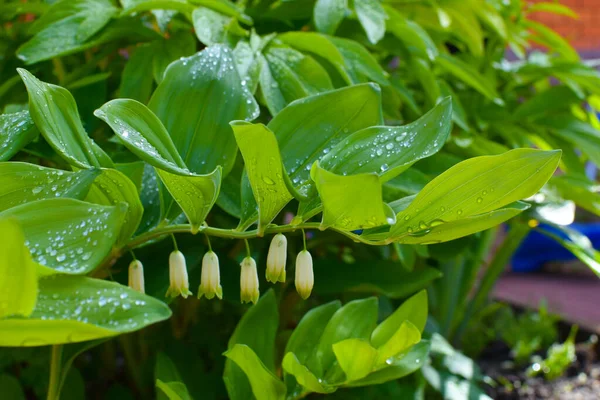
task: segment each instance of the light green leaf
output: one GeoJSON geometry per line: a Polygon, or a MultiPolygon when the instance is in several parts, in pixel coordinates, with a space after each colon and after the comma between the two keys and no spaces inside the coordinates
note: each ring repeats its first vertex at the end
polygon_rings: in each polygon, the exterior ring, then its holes
{"type": "Polygon", "coordinates": [[[338,310],[334,314],[328,323],[315,350],[314,361],[308,364],[310,369],[317,372],[317,376],[323,377],[334,366],[335,356],[332,346],[336,343],[346,339],[354,338],[367,340],[369,338],[376,324],[378,300],[374,297],[364,299],[351,301],[338,310]]]}
{"type": "Polygon", "coordinates": [[[127,148],[141,159],[156,167],[174,173],[187,174],[187,168],[163,124],[153,112],[140,102],[130,99],[115,99],[105,104],[94,112],[94,115],[106,122],[113,130],[127,148]]]}
{"type": "Polygon", "coordinates": [[[268,370],[251,348],[246,345],[236,344],[224,354],[227,358],[234,361],[244,372],[248,378],[252,388],[252,392],[257,400],[284,400],[286,391],[286,385],[276,377],[272,372],[268,370]]]}
{"type": "Polygon", "coordinates": [[[19,112],[0,115],[0,161],[8,160],[37,137],[38,131],[28,111],[24,110],[19,112]]]}
{"type": "Polygon", "coordinates": [[[359,229],[370,228],[388,224],[388,214],[393,217],[392,209],[388,211],[383,203],[380,177],[374,173],[367,173],[345,176],[332,173],[320,167],[318,162],[313,165],[311,172],[311,176],[316,185],[320,197],[323,204],[323,218],[321,224],[321,229],[335,227],[349,231],[359,229]]]}
{"type": "Polygon", "coordinates": [[[171,314],[169,307],[160,301],[113,282],[83,277],[60,275],[55,275],[39,280],[39,291],[35,308],[29,318],[10,318],[0,320],[0,329],[3,333],[0,337],[0,346],[17,346],[22,347],[81,342],[135,331],[149,325],[169,318],[171,314]]]}
{"type": "Polygon", "coordinates": [[[400,174],[418,160],[428,157],[439,151],[446,141],[452,126],[452,104],[450,98],[446,98],[434,108],[413,123],[404,126],[396,127],[375,126],[358,131],[348,137],[336,145],[320,162],[321,167],[336,174],[349,175],[365,173],[376,173],[382,177],[382,181],[386,181],[400,174]]]}
{"type": "Polygon", "coordinates": [[[400,356],[409,349],[421,340],[421,334],[419,329],[409,321],[405,320],[391,337],[385,343],[378,347],[377,352],[377,358],[376,365],[380,366],[389,365],[388,360],[391,364],[391,359],[400,356]]]}
{"type": "Polygon", "coordinates": [[[222,175],[222,170],[219,165],[215,170],[208,174],[202,175],[189,174],[185,175],[174,174],[157,168],[156,171],[161,180],[165,185],[167,189],[174,199],[184,212],[193,229],[198,229],[203,222],[216,201],[219,193],[222,175]]]}
{"type": "Polygon", "coordinates": [[[160,389],[163,394],[170,400],[192,400],[192,398],[189,394],[185,385],[181,382],[168,382],[166,383],[159,379],[156,379],[156,387],[160,389]]]}
{"type": "Polygon", "coordinates": [[[196,35],[199,41],[208,46],[221,43],[225,43],[227,39],[227,25],[231,22],[232,18],[205,7],[199,7],[194,10],[192,14],[192,19],[196,35]]]}
{"type": "Polygon", "coordinates": [[[417,328],[419,332],[423,332],[426,323],[428,312],[428,303],[427,292],[424,290],[421,291],[407,299],[398,309],[376,327],[371,336],[371,344],[377,348],[383,345],[391,339],[395,333],[401,326],[404,321],[409,321],[417,328]]]}
{"type": "Polygon", "coordinates": [[[313,96],[293,102],[268,123],[268,127],[276,136],[282,156],[285,168],[291,178],[294,185],[300,193],[306,194],[311,186],[310,175],[310,169],[313,163],[328,152],[345,137],[356,131],[370,126],[383,124],[383,117],[381,109],[380,89],[375,84],[363,84],[337,90],[313,96]]]}
{"type": "Polygon", "coordinates": [[[154,56],[154,46],[147,44],[145,45],[137,46],[132,52],[124,68],[121,76],[121,80],[118,92],[119,97],[137,100],[142,103],[147,103],[150,97],[153,86],[152,64],[152,60],[154,56]]]}
{"type": "Polygon", "coordinates": [[[370,345],[367,341],[359,339],[347,339],[333,344],[333,351],[340,367],[344,372],[346,376],[346,381],[354,381],[365,377],[372,371],[378,356],[378,351],[370,345]]]}
{"type": "Polygon", "coordinates": [[[93,142],[86,133],[79,117],[75,100],[69,91],[61,87],[43,82],[24,69],[17,69],[29,93],[29,102],[30,114],[37,127],[48,143],[70,164],[79,168],[88,168],[92,166],[98,167],[103,166],[109,167],[112,165],[103,165],[96,153],[101,150],[93,148],[93,142]]]}
{"type": "Polygon", "coordinates": [[[262,233],[266,227],[292,198],[286,186],[280,153],[275,135],[263,124],[252,124],[241,121],[236,121],[231,124],[238,145],[244,159],[249,181],[258,205],[259,221],[258,230],[262,233]]]}
{"type": "Polygon", "coordinates": [[[335,312],[341,308],[341,303],[337,300],[319,306],[312,309],[304,315],[290,337],[286,345],[285,353],[294,353],[294,357],[301,363],[305,363],[314,352],[314,348],[320,339],[327,324],[335,312]]]}
{"type": "Polygon", "coordinates": [[[43,167],[37,165],[19,162],[0,162],[0,186],[3,190],[0,194],[0,212],[18,205],[38,200],[60,197],[74,198],[81,200],[85,198],[94,179],[99,175],[100,171],[96,169],[83,170],[76,172],[65,171],[43,167]]]}
{"type": "Polygon", "coordinates": [[[577,19],[578,15],[570,8],[562,4],[557,3],[543,2],[533,3],[528,6],[526,10],[527,13],[540,12],[546,12],[555,14],[560,15],[568,16],[572,18],[577,19]]]}
{"type": "Polygon", "coordinates": [[[482,75],[472,66],[453,56],[442,54],[436,59],[437,64],[443,69],[474,89],[492,101],[499,105],[504,105],[503,101],[499,96],[494,86],[490,83],[491,81],[482,75]]]}
{"type": "Polygon", "coordinates": [[[283,45],[270,45],[264,54],[259,78],[262,92],[265,98],[266,104],[273,116],[279,113],[286,105],[295,100],[329,90],[333,89],[333,85],[327,72],[321,65],[310,56],[305,55],[290,47],[283,45]]]}
{"type": "Polygon", "coordinates": [[[164,124],[184,162],[191,171],[199,174],[212,172],[219,164],[223,167],[223,175],[227,175],[234,164],[237,148],[229,122],[235,120],[256,118],[259,110],[254,98],[242,84],[234,64],[231,52],[228,48],[219,45],[209,47],[193,56],[172,63],[165,73],[164,79],[157,88],[150,101],[149,107],[164,124]]]}
{"type": "Polygon", "coordinates": [[[375,385],[399,379],[412,373],[419,369],[424,365],[429,353],[430,343],[423,339],[421,342],[413,346],[407,354],[399,358],[392,358],[388,367],[376,371],[370,374],[361,380],[349,383],[348,386],[353,387],[375,385]]]}
{"type": "Polygon", "coordinates": [[[348,6],[348,0],[317,0],[314,9],[313,18],[317,31],[329,34],[334,34],[337,28],[345,16],[348,6]]]}
{"type": "Polygon", "coordinates": [[[71,274],[83,274],[92,271],[110,252],[119,234],[125,211],[124,206],[112,207],[102,206],[71,199],[47,199],[24,204],[2,212],[0,217],[13,217],[19,222],[22,228],[34,261],[62,273],[71,274]]]}
{"type": "Polygon", "coordinates": [[[121,203],[127,203],[127,208],[122,223],[120,232],[116,241],[115,245],[121,245],[128,241],[136,231],[140,223],[142,216],[144,210],[139,197],[138,191],[135,185],[126,175],[115,169],[103,169],[101,174],[97,177],[88,194],[85,200],[92,203],[111,206],[121,203]]]}
{"type": "Polygon", "coordinates": [[[11,316],[19,316],[28,317],[33,311],[36,301],[38,289],[36,266],[31,257],[29,250],[25,245],[25,238],[17,222],[11,219],[2,219],[0,223],[0,228],[3,238],[0,244],[0,274],[1,278],[0,283],[0,318],[11,316]]]}
{"type": "Polygon", "coordinates": [[[386,22],[387,16],[385,11],[379,0],[354,0],[354,8],[359,21],[366,33],[369,40],[373,45],[383,38],[386,30],[386,22]]]}
{"type": "Polygon", "coordinates": [[[409,207],[397,215],[397,223],[391,228],[389,238],[396,239],[426,231],[433,227],[472,216],[488,213],[520,199],[526,198],[536,193],[554,173],[560,158],[561,151],[544,151],[529,149],[515,149],[500,155],[475,157],[459,163],[438,176],[421,190],[409,207]]]}
{"type": "Polygon", "coordinates": [[[309,391],[312,392],[325,394],[334,392],[336,388],[332,386],[322,383],[306,366],[302,365],[296,356],[293,352],[287,352],[282,363],[282,367],[286,373],[292,375],[300,385],[309,391]]]}
{"type": "Polygon", "coordinates": [[[118,14],[118,10],[110,0],[65,0],[53,4],[33,25],[29,31],[36,35],[17,50],[17,56],[30,64],[39,61],[60,55],[64,50],[81,45],[102,29],[111,19],[118,14]]]}
{"type": "Polygon", "coordinates": [[[186,0],[120,0],[123,7],[122,14],[129,14],[157,9],[174,10],[182,12],[190,12],[195,8],[186,0]]]}
{"type": "Polygon", "coordinates": [[[251,93],[255,93],[258,86],[260,74],[261,66],[262,65],[259,58],[260,54],[257,49],[254,49],[248,41],[240,40],[235,47],[233,51],[233,56],[235,60],[237,70],[243,81],[247,84],[245,85],[251,93]]]}
{"type": "Polygon", "coordinates": [[[538,121],[538,123],[550,129],[557,136],[573,144],[593,161],[596,165],[600,165],[600,131],[588,123],[581,121],[569,114],[563,115],[558,115],[548,116],[538,121]]]}

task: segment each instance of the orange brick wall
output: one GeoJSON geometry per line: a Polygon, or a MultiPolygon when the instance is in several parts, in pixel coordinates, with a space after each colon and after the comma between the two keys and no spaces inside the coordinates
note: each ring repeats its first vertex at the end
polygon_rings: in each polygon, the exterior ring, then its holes
{"type": "MultiPolygon", "coordinates": [[[[570,42],[576,48],[582,52],[600,52],[600,0],[561,0],[560,3],[572,9],[580,16],[577,20],[570,17],[539,12],[531,14],[531,18],[544,23],[556,31],[570,42]]],[[[525,0],[529,3],[534,3],[539,1],[525,0]]],[[[551,3],[554,0],[544,0],[551,3]]]]}

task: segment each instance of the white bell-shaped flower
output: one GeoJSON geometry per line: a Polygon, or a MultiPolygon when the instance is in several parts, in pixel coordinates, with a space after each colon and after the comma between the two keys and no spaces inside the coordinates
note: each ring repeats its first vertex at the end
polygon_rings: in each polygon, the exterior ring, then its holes
{"type": "Polygon", "coordinates": [[[307,299],[310,295],[314,285],[313,263],[311,254],[306,250],[302,250],[298,255],[296,260],[295,281],[296,290],[303,299],[307,299]]]}
{"type": "Polygon", "coordinates": [[[241,269],[240,282],[241,292],[240,296],[242,303],[250,302],[255,303],[257,302],[260,294],[259,291],[259,282],[255,260],[250,256],[244,258],[241,264],[241,269]]]}
{"type": "Polygon", "coordinates": [[[144,277],[143,264],[138,260],[134,260],[129,264],[128,275],[128,286],[133,289],[141,293],[145,293],[145,284],[144,277]]]}
{"type": "Polygon", "coordinates": [[[266,280],[274,283],[279,282],[285,282],[286,278],[286,269],[285,271],[287,255],[287,239],[283,234],[279,233],[273,237],[269,249],[267,259],[266,280]]]}
{"type": "Polygon", "coordinates": [[[198,293],[198,298],[204,296],[208,299],[211,299],[215,296],[222,300],[222,288],[220,284],[220,276],[219,261],[217,255],[212,251],[208,251],[204,256],[202,262],[201,277],[201,281],[198,293]]]}
{"type": "Polygon", "coordinates": [[[185,258],[183,254],[177,250],[171,253],[169,257],[169,269],[170,285],[165,296],[170,297],[176,297],[180,295],[185,298],[192,294],[189,290],[189,285],[188,276],[185,258]]]}

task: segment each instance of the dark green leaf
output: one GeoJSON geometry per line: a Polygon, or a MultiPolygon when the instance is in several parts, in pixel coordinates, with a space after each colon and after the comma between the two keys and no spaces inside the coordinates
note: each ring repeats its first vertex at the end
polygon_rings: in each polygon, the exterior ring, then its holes
{"type": "Polygon", "coordinates": [[[37,137],[38,131],[28,111],[24,110],[19,112],[0,115],[0,161],[4,161],[8,160],[37,137]]]}

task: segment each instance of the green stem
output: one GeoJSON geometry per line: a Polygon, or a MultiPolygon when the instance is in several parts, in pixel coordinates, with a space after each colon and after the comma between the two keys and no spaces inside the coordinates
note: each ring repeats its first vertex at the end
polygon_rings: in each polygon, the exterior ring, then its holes
{"type": "Polygon", "coordinates": [[[303,250],[305,251],[307,250],[306,241],[306,234],[303,228],[302,230],[303,246],[303,250]]]}
{"type": "Polygon", "coordinates": [[[178,247],[175,237],[173,233],[170,234],[170,235],[172,239],[174,247],[174,250],[177,251],[178,251],[178,247]]]}
{"type": "Polygon", "coordinates": [[[246,239],[244,239],[246,249],[247,257],[251,257],[251,252],[248,240],[246,239]]]}
{"type": "Polygon", "coordinates": [[[50,376],[47,397],[48,400],[59,400],[60,394],[60,379],[61,373],[62,355],[63,345],[53,345],[51,349],[50,372],[50,376]]]}

